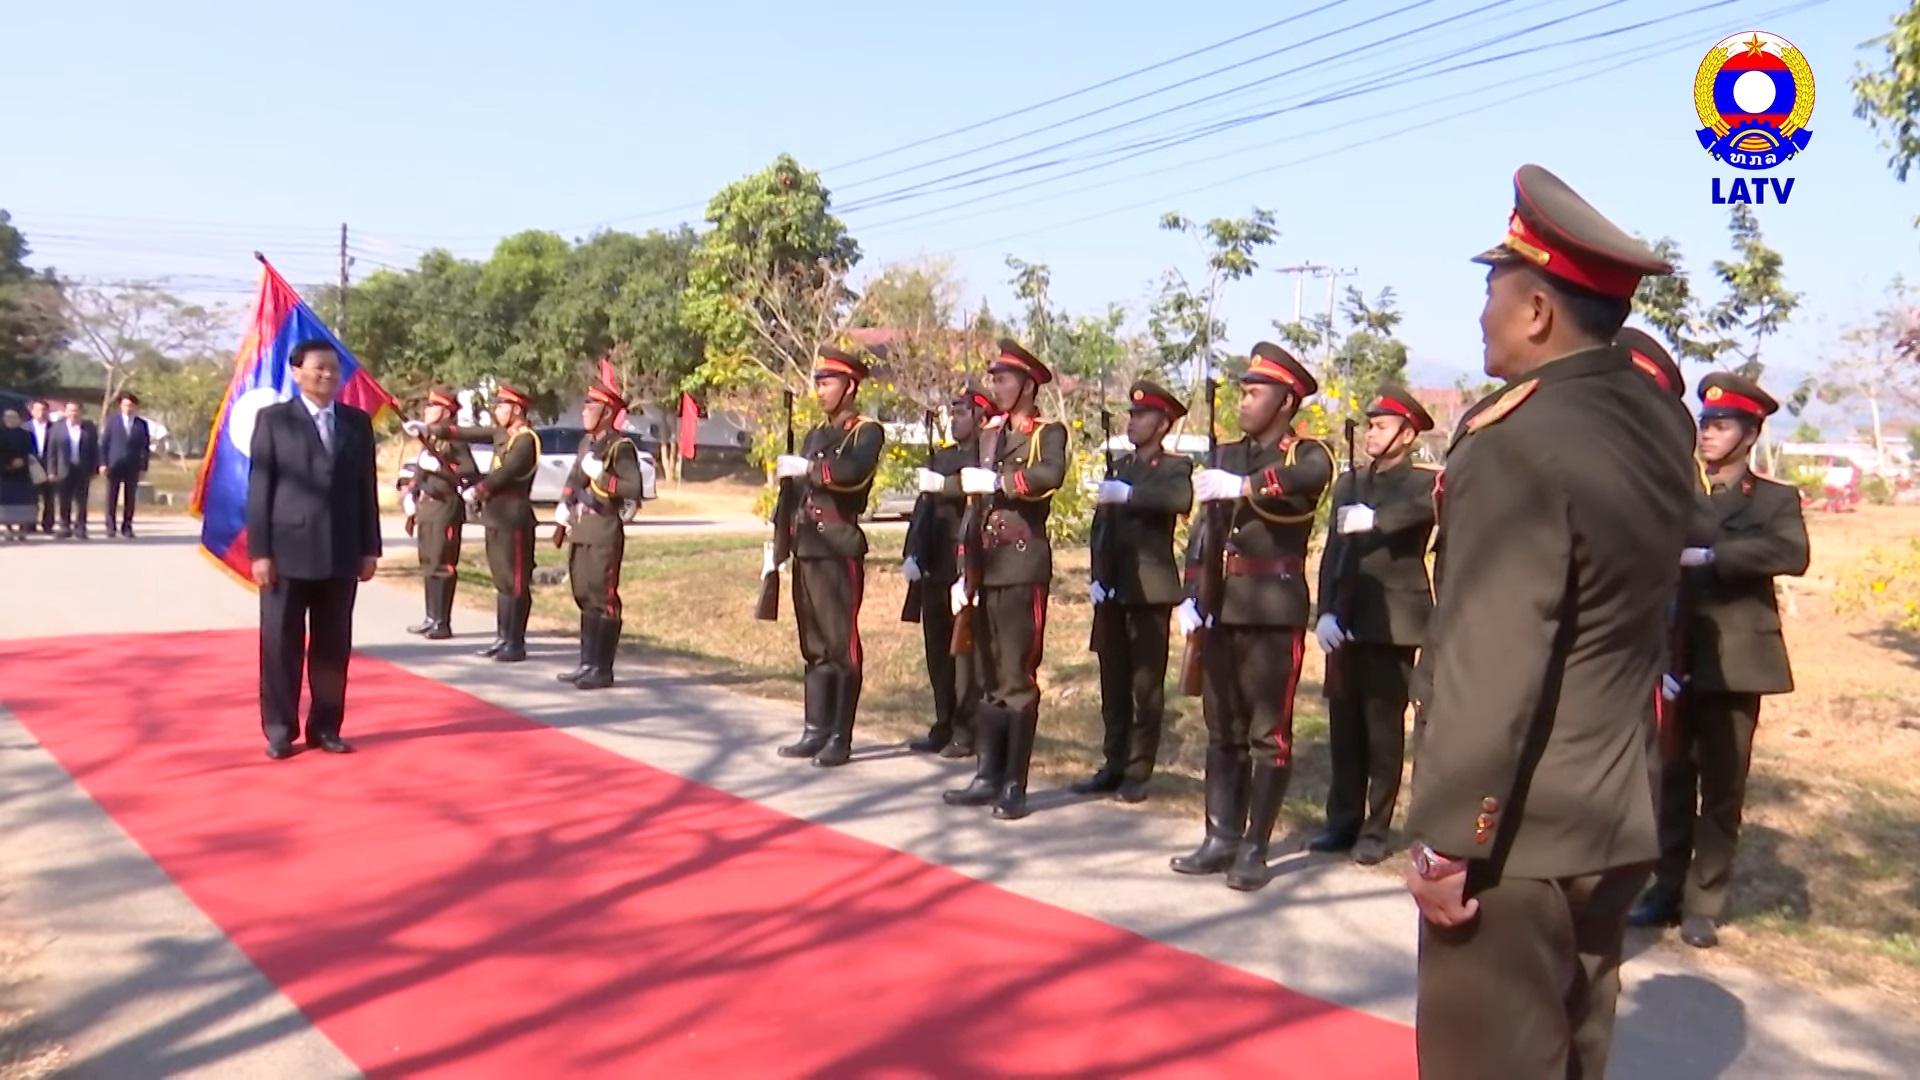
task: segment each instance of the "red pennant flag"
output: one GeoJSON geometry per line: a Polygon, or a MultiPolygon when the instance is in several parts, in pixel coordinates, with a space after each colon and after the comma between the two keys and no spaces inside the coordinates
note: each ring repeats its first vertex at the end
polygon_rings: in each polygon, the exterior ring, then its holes
{"type": "MultiPolygon", "coordinates": [[[[623,393],[616,371],[608,358],[604,358],[600,361],[599,370],[599,378],[606,387],[623,393]]],[[[624,409],[615,415],[613,422],[614,430],[624,430],[628,414],[624,409]]]]}
{"type": "Polygon", "coordinates": [[[682,392],[680,405],[679,444],[679,455],[682,460],[692,460],[695,456],[697,425],[702,411],[696,401],[690,394],[682,392]]]}

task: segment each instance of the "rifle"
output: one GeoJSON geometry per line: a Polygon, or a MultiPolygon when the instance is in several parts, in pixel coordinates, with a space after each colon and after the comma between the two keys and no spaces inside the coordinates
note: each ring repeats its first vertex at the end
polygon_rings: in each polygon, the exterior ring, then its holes
{"type": "MultiPolygon", "coordinates": [[[[1115,564],[1114,546],[1116,541],[1115,514],[1111,507],[1096,507],[1090,539],[1091,580],[1112,590],[1115,564]]],[[[1089,650],[1100,654],[1110,621],[1107,613],[1112,604],[1110,598],[1108,602],[1094,605],[1089,650]]],[[[1115,466],[1111,445],[1111,418],[1103,401],[1101,409],[1102,446],[1104,458],[1104,480],[1111,481],[1115,478],[1115,466]]],[[[1102,398],[1106,390],[1102,384],[1102,398]]]]}
{"type": "MultiPolygon", "coordinates": [[[[1203,623],[1188,636],[1180,670],[1179,690],[1183,696],[1201,697],[1204,687],[1204,650],[1210,622],[1218,617],[1224,597],[1225,579],[1225,542],[1232,525],[1233,502],[1227,500],[1217,500],[1207,505],[1199,522],[1198,557],[1200,579],[1196,606],[1203,623]]],[[[1208,454],[1209,468],[1219,468],[1220,452],[1217,418],[1217,385],[1209,373],[1205,388],[1205,399],[1209,417],[1208,454]]]]}
{"type": "MultiPolygon", "coordinates": [[[[909,623],[922,622],[924,583],[936,545],[930,535],[934,530],[937,517],[937,506],[933,496],[922,493],[917,501],[909,526],[909,536],[915,538],[917,543],[909,553],[921,568],[921,578],[908,583],[900,620],[909,623]]],[[[923,413],[923,428],[927,439],[926,468],[933,468],[935,454],[934,413],[926,409],[923,413]]]]}
{"type": "MultiPolygon", "coordinates": [[[[1360,558],[1357,541],[1348,539],[1342,541],[1341,559],[1336,578],[1338,591],[1334,613],[1343,630],[1351,632],[1360,558]]],[[[1339,697],[1358,690],[1359,682],[1354,655],[1343,643],[1329,658],[1325,678],[1329,697],[1339,697]]],[[[1329,519],[1329,535],[1337,533],[1340,509],[1367,501],[1361,497],[1361,474],[1357,465],[1356,446],[1357,422],[1349,416],[1343,423],[1349,469],[1354,478],[1347,502],[1334,509],[1329,519]]],[[[1367,476],[1372,476],[1373,466],[1370,462],[1367,476]]]]}
{"type": "MultiPolygon", "coordinates": [[[[778,567],[785,563],[791,555],[795,520],[800,499],[800,484],[797,477],[779,480],[777,499],[772,517],[773,537],[769,544],[774,570],[763,577],[754,618],[760,621],[777,621],[779,604],[780,578],[778,567]]],[[[783,388],[783,405],[785,417],[785,454],[794,454],[794,427],[793,420],[794,396],[791,390],[783,388]]]]}
{"type": "MultiPolygon", "coordinates": [[[[991,495],[968,495],[961,525],[959,556],[962,588],[970,603],[955,615],[950,644],[950,654],[958,656],[973,653],[976,635],[975,627],[984,572],[984,529],[990,510],[991,495]]],[[[982,430],[978,435],[979,465],[990,468],[997,463],[1000,428],[982,430]]]]}
{"type": "MultiPolygon", "coordinates": [[[[1687,691],[1689,630],[1692,608],[1687,578],[1694,572],[1682,570],[1670,612],[1669,642],[1670,656],[1668,671],[1682,686],[1674,701],[1667,701],[1663,692],[1656,693],[1656,718],[1659,751],[1663,762],[1670,764],[1679,760],[1685,753],[1679,717],[1687,691]]],[[[1702,488],[1708,486],[1703,475],[1702,488]]]]}

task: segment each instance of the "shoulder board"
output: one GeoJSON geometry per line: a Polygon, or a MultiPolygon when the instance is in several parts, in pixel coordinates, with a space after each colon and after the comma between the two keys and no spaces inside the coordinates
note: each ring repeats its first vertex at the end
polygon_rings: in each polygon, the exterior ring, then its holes
{"type": "Polygon", "coordinates": [[[1005,415],[1001,414],[988,418],[982,426],[983,429],[998,429],[1005,426],[1005,415]]]}
{"type": "Polygon", "coordinates": [[[1443,471],[1443,466],[1429,463],[1414,462],[1412,464],[1415,469],[1438,473],[1443,471]]]}
{"type": "Polygon", "coordinates": [[[1538,379],[1530,379],[1508,391],[1495,403],[1479,413],[1468,422],[1467,428],[1469,432],[1477,432],[1505,418],[1521,405],[1534,391],[1538,385],[1538,379]]]}

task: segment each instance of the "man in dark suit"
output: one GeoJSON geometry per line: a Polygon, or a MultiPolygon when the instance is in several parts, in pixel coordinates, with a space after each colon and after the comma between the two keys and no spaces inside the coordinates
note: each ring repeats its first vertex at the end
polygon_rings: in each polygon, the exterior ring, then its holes
{"type": "Polygon", "coordinates": [[[94,424],[84,418],[82,405],[70,401],[65,407],[63,422],[55,427],[48,453],[48,477],[57,490],[60,522],[58,537],[88,539],[87,512],[91,482],[100,462],[99,436],[94,424]]]}
{"type": "Polygon", "coordinates": [[[53,534],[57,496],[57,486],[50,477],[54,437],[58,426],[50,417],[48,402],[34,399],[29,405],[29,419],[24,426],[31,433],[33,441],[32,463],[29,467],[34,492],[35,514],[32,526],[44,534],[53,534]]]}
{"type": "Polygon", "coordinates": [[[259,411],[252,438],[247,511],[247,542],[261,601],[261,708],[270,759],[291,758],[300,726],[298,711],[302,670],[306,672],[310,698],[306,745],[335,754],[353,751],[341,736],[357,584],[372,578],[382,549],[376,490],[375,444],[369,415],[335,400],[341,381],[339,357],[325,341],[304,341],[295,346],[289,359],[299,395],[259,411]]]}
{"type": "Polygon", "coordinates": [[[1791,693],[1794,683],[1777,605],[1775,578],[1805,574],[1811,557],[1798,489],[1754,474],[1746,463],[1765,420],[1780,407],[1775,399],[1751,380],[1730,372],[1712,372],[1701,381],[1700,450],[1709,472],[1708,513],[1712,529],[1682,552],[1681,653],[1663,682],[1662,695],[1672,706],[1671,758],[1664,763],[1659,800],[1660,859],[1652,886],[1630,919],[1634,926],[1658,926],[1680,922],[1682,941],[1699,949],[1717,945],[1717,922],[1725,910],[1743,807],[1750,757],[1763,695],[1791,693]]]}
{"type": "Polygon", "coordinates": [[[108,536],[121,535],[128,539],[133,539],[132,523],[138,485],[149,464],[150,441],[148,423],[137,415],[140,400],[132,393],[123,391],[117,398],[117,415],[105,421],[100,434],[100,470],[107,478],[104,512],[108,536]]]}
{"type": "Polygon", "coordinates": [[[1436,608],[1426,641],[1434,661],[1406,826],[1413,839],[1407,883],[1421,913],[1415,1042],[1422,1078],[1603,1077],[1612,1036],[1626,917],[1658,854],[1647,755],[1673,597],[1697,480],[1687,459],[1693,433],[1686,417],[1615,341],[1641,279],[1673,269],[1643,243],[1612,224],[1550,172],[1528,164],[1515,177],[1515,206],[1504,241],[1475,259],[1490,266],[1482,323],[1486,372],[1507,384],[1469,414],[1447,455],[1441,516],[1446,531],[1436,608]]]}

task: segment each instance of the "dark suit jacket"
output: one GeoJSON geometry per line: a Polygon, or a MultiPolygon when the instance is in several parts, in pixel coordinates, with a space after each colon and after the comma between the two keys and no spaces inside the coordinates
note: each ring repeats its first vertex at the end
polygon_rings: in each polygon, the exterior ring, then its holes
{"type": "Polygon", "coordinates": [[[83,475],[90,475],[98,469],[100,462],[100,438],[94,423],[84,419],[79,422],[80,436],[78,451],[76,456],[69,426],[64,419],[53,427],[49,440],[47,467],[49,479],[53,481],[65,480],[71,473],[77,472],[83,475]]]}
{"type": "Polygon", "coordinates": [[[1775,577],[1804,575],[1809,565],[1810,549],[1797,489],[1743,471],[1741,477],[1708,497],[1718,532],[1710,542],[1713,564],[1683,571],[1684,607],[1689,613],[1687,670],[1693,691],[1768,694],[1792,692],[1793,680],[1777,606],[1775,577]]]}
{"type": "Polygon", "coordinates": [[[112,474],[123,476],[143,474],[147,470],[149,462],[149,430],[146,420],[135,416],[130,433],[124,417],[117,413],[103,421],[100,431],[101,461],[112,474]]]}
{"type": "Polygon", "coordinates": [[[305,402],[299,397],[264,408],[258,413],[252,443],[247,510],[247,544],[252,559],[272,558],[282,578],[313,580],[357,577],[362,558],[380,556],[382,548],[376,489],[375,443],[369,416],[362,411],[342,403],[334,404],[334,452],[327,454],[305,402]]]}

